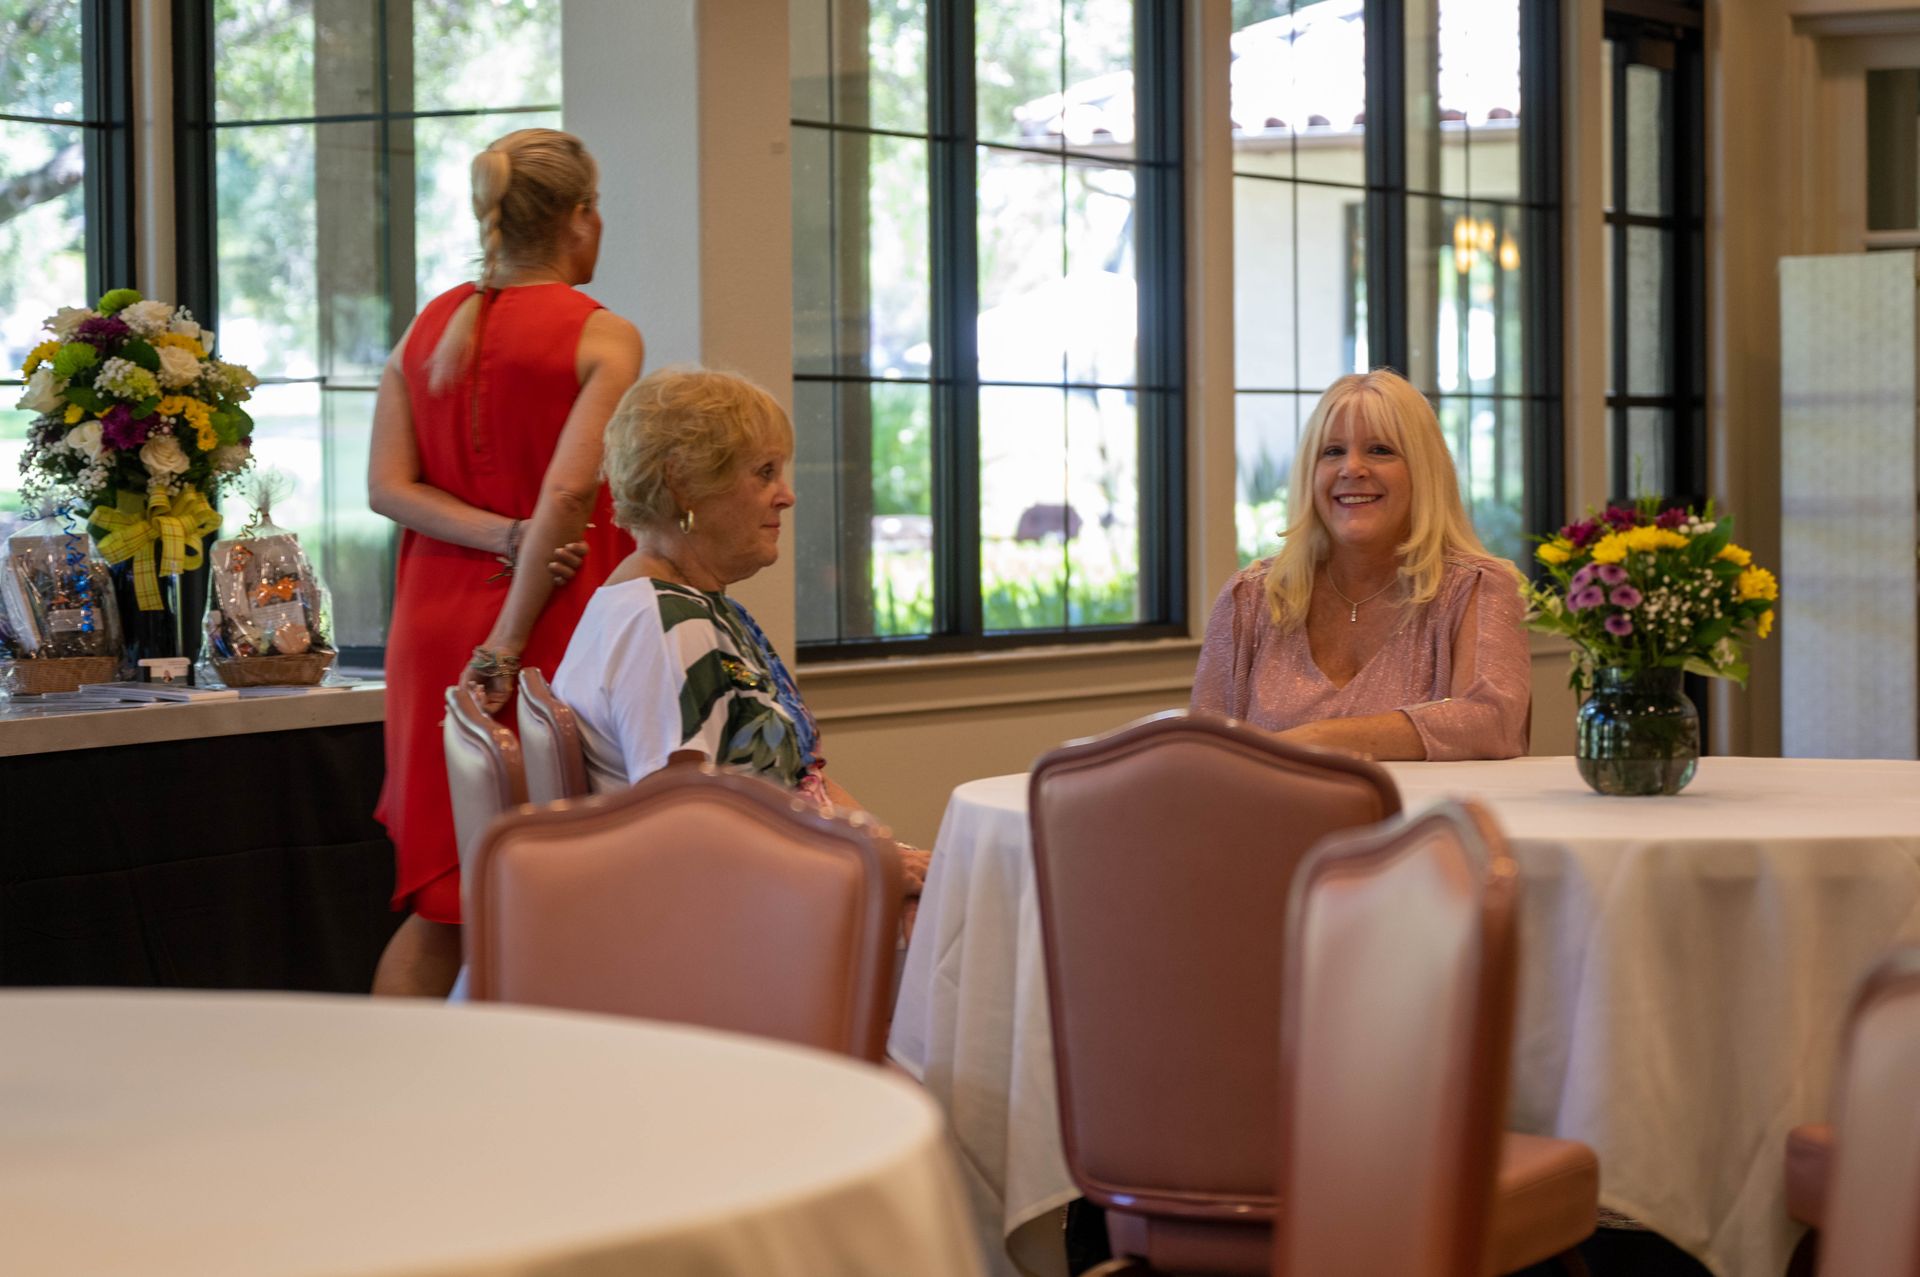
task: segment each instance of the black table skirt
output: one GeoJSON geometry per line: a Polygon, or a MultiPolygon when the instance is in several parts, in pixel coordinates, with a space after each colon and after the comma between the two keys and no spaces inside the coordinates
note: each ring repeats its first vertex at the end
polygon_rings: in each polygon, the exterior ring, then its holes
{"type": "Polygon", "coordinates": [[[0,984],[198,987],[366,992],[381,950],[400,919],[387,908],[393,881],[392,847],[371,815],[384,773],[381,724],[373,723],[0,758],[0,984]]]}

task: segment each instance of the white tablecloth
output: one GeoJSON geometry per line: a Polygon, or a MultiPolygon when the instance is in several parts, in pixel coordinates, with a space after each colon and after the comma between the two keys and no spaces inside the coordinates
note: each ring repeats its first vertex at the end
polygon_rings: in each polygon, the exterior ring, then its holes
{"type": "MultiPolygon", "coordinates": [[[[1508,832],[1523,872],[1522,975],[1513,1084],[1514,1128],[1584,1140],[1600,1154],[1603,1204],[1650,1225],[1727,1277],[1779,1277],[1797,1231],[1782,1212],[1783,1135],[1793,1123],[1823,1118],[1845,1014],[1856,982],[1892,945],[1920,940],[1920,763],[1711,758],[1677,798],[1606,799],[1587,791],[1567,757],[1483,763],[1391,765],[1409,812],[1450,794],[1487,802],[1508,832]]],[[[941,829],[904,976],[889,1049],[948,1109],[981,1236],[1000,1271],[1059,1272],[1057,1208],[1074,1195],[1062,1156],[1025,812],[1025,776],[977,780],[956,790],[941,829]]]]}
{"type": "Polygon", "coordinates": [[[604,1274],[953,1275],[979,1271],[936,1108],[906,1083],[865,1065],[749,1038],[649,1023],[519,1009],[275,995],[5,992],[0,994],[0,1260],[7,1273],[219,1277],[224,1274],[604,1274]]]}

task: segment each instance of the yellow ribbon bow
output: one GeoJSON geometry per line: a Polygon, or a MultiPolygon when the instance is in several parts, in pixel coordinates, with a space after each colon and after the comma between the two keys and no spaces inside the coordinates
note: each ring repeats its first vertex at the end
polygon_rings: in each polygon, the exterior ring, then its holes
{"type": "Polygon", "coordinates": [[[163,609],[158,575],[172,575],[199,567],[203,560],[201,538],[219,528],[222,518],[196,489],[184,488],[174,496],[158,490],[143,497],[138,492],[117,492],[115,507],[97,506],[89,516],[89,523],[103,533],[97,544],[103,558],[111,564],[134,559],[135,594],[141,611],[163,609]],[[159,554],[146,553],[157,541],[159,554]]]}

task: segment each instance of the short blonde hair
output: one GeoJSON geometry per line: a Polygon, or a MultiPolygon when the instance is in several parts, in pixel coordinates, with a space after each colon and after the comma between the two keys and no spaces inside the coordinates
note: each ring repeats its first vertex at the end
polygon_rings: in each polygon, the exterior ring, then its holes
{"type": "Polygon", "coordinates": [[[726,489],[746,462],[769,449],[791,458],[794,434],[786,414],[777,401],[763,389],[734,374],[689,367],[671,367],[654,372],[634,384],[620,400],[605,429],[602,473],[610,488],[616,524],[632,532],[664,529],[682,514],[682,505],[726,489]]]}
{"type": "Polygon", "coordinates": [[[1398,548],[1401,578],[1410,584],[1404,603],[1416,607],[1436,597],[1450,557],[1475,557],[1495,561],[1478,538],[1461,498],[1456,469],[1431,404],[1410,382],[1389,368],[1340,377],[1323,395],[1302,432],[1290,479],[1289,522],[1282,547],[1270,562],[1264,586],[1275,623],[1285,632],[1305,623],[1316,570],[1331,552],[1331,539],[1314,502],[1314,472],[1328,432],[1337,421],[1354,418],[1405,457],[1410,483],[1409,535],[1398,548]]]}

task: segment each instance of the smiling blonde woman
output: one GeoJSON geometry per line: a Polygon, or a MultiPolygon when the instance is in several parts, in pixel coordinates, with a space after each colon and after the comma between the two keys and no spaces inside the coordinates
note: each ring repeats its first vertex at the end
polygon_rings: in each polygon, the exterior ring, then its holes
{"type": "Polygon", "coordinates": [[[1430,404],[1404,377],[1382,369],[1343,377],[1326,391],[1303,431],[1290,482],[1291,521],[1278,554],[1240,571],[1223,587],[1210,616],[1192,694],[1192,710],[1237,718],[1301,744],[1349,749],[1379,759],[1486,759],[1518,756],[1528,748],[1530,669],[1518,572],[1484,550],[1462,505],[1455,468],[1430,404]]]}

